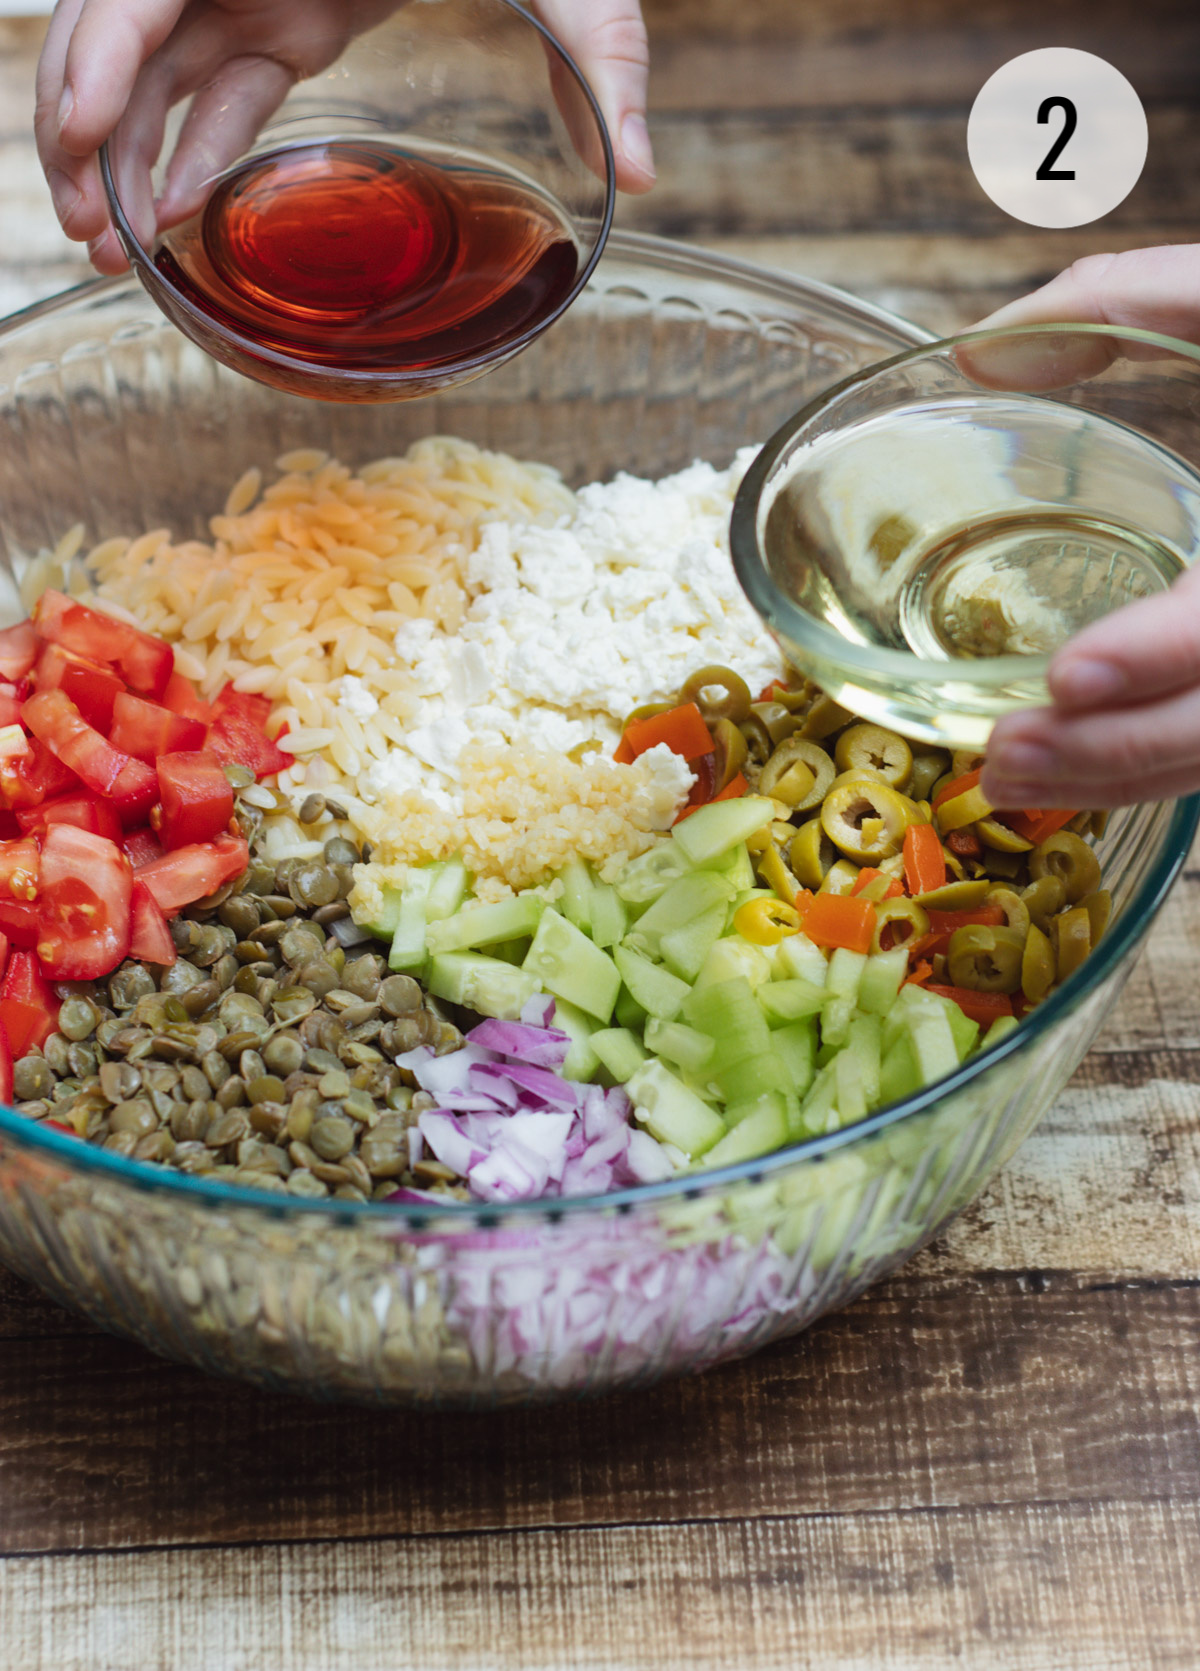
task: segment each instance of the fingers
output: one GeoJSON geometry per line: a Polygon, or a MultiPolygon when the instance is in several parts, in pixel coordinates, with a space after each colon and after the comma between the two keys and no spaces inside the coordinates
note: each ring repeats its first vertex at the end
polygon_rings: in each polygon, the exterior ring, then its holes
{"type": "Polygon", "coordinates": [[[177,141],[157,208],[159,230],[180,223],[202,206],[208,184],[248,149],[264,123],[283,102],[296,76],[276,59],[254,56],[228,60],[195,95],[177,141]]]}
{"type": "Polygon", "coordinates": [[[1200,788],[1200,685],[1139,706],[1068,714],[1053,707],[1007,716],[998,723],[990,740],[981,786],[989,801],[1001,807],[1113,807],[1141,800],[1188,793],[1200,788]]]}
{"type": "MultiPolygon", "coordinates": [[[[614,152],[617,188],[636,194],[651,189],[656,175],[645,117],[649,59],[647,37],[638,0],[538,0],[534,10],[572,57],[591,86],[608,126],[614,152]]],[[[568,78],[557,76],[552,69],[552,80],[560,108],[585,161],[595,169],[584,145],[580,144],[579,126],[569,107],[568,78]]]]}
{"type": "Polygon", "coordinates": [[[1056,654],[1049,670],[1049,687],[1054,702],[1063,711],[1080,711],[1138,701],[1200,684],[1200,569],[1185,572],[1168,591],[1121,608],[1086,627],[1056,654]]]}
{"type": "Polygon", "coordinates": [[[81,241],[100,236],[109,219],[99,172],[94,156],[83,160],[65,151],[59,140],[60,109],[64,98],[66,57],[72,32],[86,0],[61,0],[50,21],[39,62],[36,79],[35,134],[39,155],[60,224],[69,237],[81,241]]]}
{"type": "Polygon", "coordinates": [[[1200,246],[1175,245],[1113,254],[1098,254],[1081,259],[1042,288],[1006,306],[982,321],[979,329],[1038,323],[1093,323],[1119,328],[1141,328],[1200,343],[1200,246]]]}

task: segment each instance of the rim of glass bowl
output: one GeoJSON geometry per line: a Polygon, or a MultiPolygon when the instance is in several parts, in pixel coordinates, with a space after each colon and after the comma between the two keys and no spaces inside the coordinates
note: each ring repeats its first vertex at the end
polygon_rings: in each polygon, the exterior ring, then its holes
{"type": "MultiPolygon", "coordinates": [[[[197,324],[217,333],[249,357],[280,368],[333,377],[344,384],[401,389],[412,383],[426,384],[438,367],[395,372],[373,372],[325,366],[266,347],[200,309],[161,272],[131,226],[118,196],[107,141],[100,148],[100,167],[107,203],[126,254],[134,268],[144,267],[153,271],[156,283],[197,324]]],[[[597,124],[604,164],[604,207],[600,217],[576,217],[575,224],[594,232],[594,244],[570,291],[555,310],[519,336],[506,341],[502,346],[453,363],[455,381],[464,381],[474,374],[506,361],[541,335],[577,300],[601,258],[610,233],[615,207],[615,159],[606,122],[590,85],[575,60],[550,29],[517,0],[493,0],[532,26],[575,78],[597,124]]],[[[153,300],[154,292],[148,283],[145,287],[153,300]]]]}
{"type": "MultiPolygon", "coordinates": [[[[952,1075],[837,1132],[821,1135],[736,1165],[599,1195],[511,1203],[399,1204],[302,1199],[210,1182],[151,1163],[131,1161],[30,1121],[0,1105],[0,1142],[38,1155],[73,1172],[192,1205],[278,1217],[304,1213],[344,1227],[360,1221],[404,1231],[490,1228],[502,1222],[551,1223],[598,1211],[626,1211],[663,1201],[704,1197],[743,1181],[766,1179],[804,1161],[815,1161],[922,1113],[1049,1032],[1091,994],[1134,948],[1185,862],[1200,822],[1199,794],[1174,803],[1158,857],[1095,951],[1066,983],[986,1055],[969,1060],[952,1075]]],[[[817,297],[855,315],[926,338],[921,350],[934,341],[929,332],[833,286],[760,268],[751,263],[652,235],[617,231],[609,242],[609,253],[689,276],[749,280],[758,292],[793,301],[817,297]]],[[[125,287],[146,301],[145,292],[129,274],[89,281],[34,304],[0,322],[0,339],[59,310],[79,308],[125,287]]]]}
{"type": "Polygon", "coordinates": [[[775,466],[805,427],[851,392],[902,366],[966,345],[977,345],[1014,337],[1031,338],[1079,334],[1132,341],[1171,351],[1200,365],[1200,347],[1148,330],[1068,322],[999,328],[957,335],[915,347],[859,370],[822,392],[783,424],[756,455],[739,486],[731,513],[730,546],[735,573],[752,607],[769,628],[824,662],[865,680],[941,684],[953,669],[955,678],[982,691],[1046,672],[1050,655],[1007,655],[973,661],[925,659],[909,652],[852,643],[819,623],[775,584],[759,542],[759,519],[765,491],[775,466]]]}

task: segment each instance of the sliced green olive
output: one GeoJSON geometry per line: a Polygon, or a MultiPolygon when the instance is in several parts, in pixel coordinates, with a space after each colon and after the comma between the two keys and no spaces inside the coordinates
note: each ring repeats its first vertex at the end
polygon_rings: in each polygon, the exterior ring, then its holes
{"type": "Polygon", "coordinates": [[[755,870],[760,880],[774,891],[778,898],[790,904],[795,900],[799,887],[797,880],[785,866],[777,846],[772,840],[754,861],[755,870]]]}
{"type": "Polygon", "coordinates": [[[759,719],[766,729],[772,741],[772,746],[777,746],[787,737],[801,729],[801,720],[784,704],[777,701],[752,703],[751,714],[759,719]]]}
{"type": "Polygon", "coordinates": [[[836,851],[823,830],[819,819],[812,819],[800,828],[789,845],[789,860],[791,868],[802,886],[814,890],[819,889],[827,872],[836,861],[836,851]]]}
{"type": "Polygon", "coordinates": [[[1035,925],[1031,925],[1026,938],[1021,967],[1021,989],[1025,997],[1032,1003],[1040,1002],[1054,983],[1056,971],[1056,960],[1051,942],[1045,933],[1035,925]]]}
{"type": "Polygon", "coordinates": [[[1020,985],[1024,944],[1023,936],[1005,927],[974,924],[958,928],[951,936],[948,952],[948,965],[952,984],[977,991],[1011,993],[1020,985]]]}
{"type": "Polygon", "coordinates": [[[819,740],[849,724],[855,716],[835,702],[828,696],[822,693],[815,700],[804,716],[800,733],[807,737],[819,740]]]}
{"type": "Polygon", "coordinates": [[[839,736],[834,756],[838,769],[843,772],[859,767],[870,767],[879,773],[883,780],[898,788],[906,784],[911,774],[913,757],[909,743],[896,733],[874,724],[862,723],[850,727],[839,736]]]}
{"type": "Polygon", "coordinates": [[[783,801],[795,812],[804,812],[818,806],[834,781],[834,764],[828,753],[815,742],[797,735],[784,738],[763,767],[758,784],[758,791],[783,801]]]}
{"type": "Polygon", "coordinates": [[[746,740],[742,732],[730,718],[721,717],[709,723],[716,747],[715,773],[717,790],[725,789],[741,771],[747,760],[748,752],[746,740]]]}
{"type": "Polygon", "coordinates": [[[681,687],[679,695],[681,703],[694,702],[710,724],[717,719],[726,719],[737,723],[745,719],[751,710],[751,693],[745,681],[734,671],[721,665],[708,665],[691,674],[681,687]],[[715,690],[723,693],[714,698],[715,690]]]}
{"type": "Polygon", "coordinates": [[[844,859],[838,859],[825,874],[818,891],[822,893],[845,894],[850,893],[858,879],[859,867],[844,859]]]}
{"type": "Polygon", "coordinates": [[[660,701],[642,704],[631,711],[626,715],[621,728],[623,733],[633,723],[646,720],[660,714],[670,711],[679,704],[672,701],[660,701]]]}
{"type": "Polygon", "coordinates": [[[948,773],[947,756],[942,751],[932,752],[925,751],[914,754],[907,791],[911,797],[919,801],[929,798],[934,785],[948,773]]]}
{"type": "Polygon", "coordinates": [[[1075,905],[1054,919],[1057,977],[1060,982],[1065,980],[1081,966],[1090,952],[1092,944],[1090,917],[1085,906],[1075,905]]]}
{"type": "Polygon", "coordinates": [[[567,757],[575,763],[580,764],[587,754],[598,752],[603,749],[603,745],[598,738],[584,739],[568,751],[567,757]]]}
{"type": "Polygon", "coordinates": [[[914,806],[888,784],[867,779],[835,784],[826,795],[821,808],[820,819],[826,834],[841,851],[861,864],[875,864],[899,851],[907,828],[916,812],[914,806]]]}
{"type": "Polygon", "coordinates": [[[1105,931],[1111,918],[1112,898],[1108,890],[1099,890],[1085,896],[1079,903],[1087,910],[1091,929],[1091,945],[1095,946],[1105,931]]]}
{"type": "Polygon", "coordinates": [[[1045,932],[1051,919],[1061,910],[1066,902],[1065,890],[1060,879],[1054,875],[1045,875],[1032,882],[1022,892],[1022,898],[1028,908],[1032,922],[1045,932]]]}
{"type": "Polygon", "coordinates": [[[1052,875],[1061,881],[1067,903],[1073,904],[1098,888],[1101,880],[1100,864],[1095,851],[1079,837],[1064,829],[1050,836],[1035,848],[1030,860],[1031,875],[1037,880],[1052,875]]]}
{"type": "Polygon", "coordinates": [[[739,722],[739,728],[747,745],[748,757],[752,764],[763,765],[774,751],[776,743],[765,723],[757,713],[751,712],[743,721],[739,722]]]}
{"type": "Polygon", "coordinates": [[[923,908],[950,911],[973,909],[982,903],[991,884],[985,879],[967,880],[951,882],[922,894],[915,896],[923,908]]]}
{"type": "Polygon", "coordinates": [[[951,774],[953,779],[975,770],[983,764],[984,756],[980,753],[962,749],[954,749],[951,755],[951,774]]]}
{"type": "Polygon", "coordinates": [[[990,817],[985,817],[976,822],[976,831],[981,841],[986,847],[1003,853],[1016,854],[1032,850],[1033,843],[998,821],[990,817]]]}
{"type": "Polygon", "coordinates": [[[1013,884],[1022,883],[1028,880],[1023,854],[1001,852],[989,849],[985,855],[984,864],[988,875],[1013,884]]]}
{"type": "Polygon", "coordinates": [[[879,952],[900,944],[906,944],[922,937],[929,929],[928,913],[914,900],[897,897],[881,901],[876,908],[876,925],[873,941],[873,951],[879,952]]]}
{"type": "Polygon", "coordinates": [[[1024,938],[1029,931],[1031,920],[1027,904],[1014,890],[1000,886],[990,886],[985,894],[983,904],[997,906],[1004,912],[1006,926],[1018,933],[1024,938]]]}
{"type": "Polygon", "coordinates": [[[934,812],[935,823],[941,832],[948,833],[964,828],[988,817],[993,809],[977,785],[942,803],[934,812]]]}

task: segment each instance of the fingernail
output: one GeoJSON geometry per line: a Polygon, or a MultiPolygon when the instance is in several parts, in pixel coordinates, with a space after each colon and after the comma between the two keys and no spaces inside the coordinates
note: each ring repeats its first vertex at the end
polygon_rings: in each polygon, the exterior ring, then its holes
{"type": "Polygon", "coordinates": [[[70,177],[60,170],[52,169],[48,172],[47,180],[56,214],[60,222],[64,227],[80,200],[81,193],[70,177]]]}
{"type": "Polygon", "coordinates": [[[1052,691],[1058,701],[1082,707],[1098,705],[1123,693],[1127,682],[1123,671],[1111,662],[1081,657],[1069,660],[1053,672],[1051,678],[1052,691]]]}
{"type": "Polygon", "coordinates": [[[59,104],[57,116],[58,132],[60,136],[74,109],[74,96],[72,86],[68,83],[64,87],[59,104]]]}
{"type": "Polygon", "coordinates": [[[656,177],[651,143],[645,119],[639,113],[630,113],[623,121],[620,132],[620,144],[625,157],[637,168],[652,179],[656,177]]]}

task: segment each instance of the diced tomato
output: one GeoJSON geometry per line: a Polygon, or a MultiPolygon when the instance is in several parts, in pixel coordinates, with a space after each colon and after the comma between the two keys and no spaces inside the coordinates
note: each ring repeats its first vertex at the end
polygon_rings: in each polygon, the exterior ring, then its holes
{"type": "Polygon", "coordinates": [[[174,714],[165,707],[123,691],[115,700],[109,739],[114,747],[151,765],[159,756],[186,750],[198,750],[204,747],[207,730],[206,722],[174,714]]]}
{"type": "Polygon", "coordinates": [[[83,790],[83,785],[78,776],[51,753],[35,736],[30,739],[30,752],[24,756],[0,760],[0,792],[10,808],[34,806],[48,799],[83,790]]]}
{"type": "Polygon", "coordinates": [[[178,848],[141,867],[137,875],[149,888],[161,911],[167,916],[215,891],[222,883],[243,873],[248,863],[248,846],[244,839],[225,834],[209,842],[178,848]]]}
{"type": "Polygon", "coordinates": [[[23,808],[15,816],[22,833],[41,834],[48,823],[57,822],[72,824],[120,843],[122,834],[120,821],[111,803],[89,792],[55,798],[32,808],[23,808]]]}
{"type": "Polygon", "coordinates": [[[22,699],[12,686],[0,691],[0,728],[20,724],[20,711],[22,699]]]}
{"type": "Polygon", "coordinates": [[[214,718],[213,708],[199,696],[188,679],[174,670],[161,697],[162,705],[177,715],[198,721],[207,726],[214,718]]]}
{"type": "Polygon", "coordinates": [[[11,1105],[13,1098],[13,1053],[4,1022],[0,1017],[0,1103],[11,1105]]]}
{"type": "Polygon", "coordinates": [[[0,897],[28,902],[36,899],[39,889],[40,856],[37,841],[31,834],[16,840],[0,843],[0,897]]]}
{"type": "Polygon", "coordinates": [[[5,1013],[7,1006],[14,1006],[12,1017],[8,1023],[10,1039],[18,1058],[34,1045],[40,1047],[56,1028],[60,1002],[43,974],[36,954],[31,950],[14,949],[11,953],[0,993],[0,1014],[5,1013]],[[15,1035],[19,1031],[23,1041],[19,1044],[15,1035]]]}
{"type": "Polygon", "coordinates": [[[143,826],[126,832],[121,839],[121,844],[135,871],[154,860],[163,856],[163,847],[157,835],[151,828],[143,826]]]}
{"type": "Polygon", "coordinates": [[[174,669],[174,655],[170,644],[120,620],[86,606],[52,589],[43,594],[34,613],[34,625],[42,637],[89,659],[115,667],[132,690],[157,700],[163,693],[174,669]]]}
{"type": "Polygon", "coordinates": [[[166,966],[173,965],[177,959],[177,952],[168,923],[152,893],[143,881],[135,875],[131,900],[131,923],[130,956],[148,962],[166,966]]]}
{"type": "Polygon", "coordinates": [[[218,694],[213,705],[214,718],[233,708],[253,718],[264,730],[271,714],[271,701],[266,696],[256,693],[238,691],[232,683],[227,683],[218,694]]]}
{"type": "Polygon", "coordinates": [[[24,678],[33,666],[41,646],[33,623],[27,620],[0,631],[0,674],[5,680],[16,681],[24,678]]]}
{"type": "Polygon", "coordinates": [[[246,695],[226,687],[216,703],[216,717],[208,733],[206,747],[217,756],[223,765],[241,764],[261,778],[286,769],[294,763],[294,756],[283,751],[264,734],[262,716],[265,699],[246,695]]]}
{"type": "Polygon", "coordinates": [[[31,948],[37,945],[39,930],[38,908],[36,904],[9,898],[0,898],[0,931],[12,946],[23,948],[31,948]]]}
{"type": "Polygon", "coordinates": [[[128,755],[112,748],[107,739],[85,721],[75,704],[60,690],[37,691],[23,706],[22,715],[25,724],[41,742],[89,788],[97,793],[111,798],[121,772],[131,759],[128,755]]]}
{"type": "Polygon", "coordinates": [[[16,814],[6,809],[0,809],[0,840],[7,840],[19,838],[24,832],[16,814]]]}
{"type": "Polygon", "coordinates": [[[220,760],[209,751],[169,753],[156,762],[161,809],[160,836],[166,850],[210,840],[226,829],[233,815],[233,793],[220,760]]]}
{"type": "MultiPolygon", "coordinates": [[[[740,771],[722,790],[712,797],[713,802],[740,798],[748,793],[748,783],[740,771]]],[[[711,804],[698,802],[693,806],[689,801],[679,813],[674,821],[676,824],[688,817],[703,804],[711,804]]]]}
{"type": "Polygon", "coordinates": [[[41,890],[38,902],[39,933],[37,949],[44,973],[56,980],[94,980],[112,971],[128,952],[130,946],[132,870],[122,850],[110,840],[67,824],[53,823],[47,829],[41,856],[41,890]]]}
{"type": "Polygon", "coordinates": [[[136,827],[145,821],[157,799],[158,790],[155,770],[146,762],[129,757],[113,787],[111,798],[123,826],[136,827]]]}
{"type": "Polygon", "coordinates": [[[86,659],[53,642],[44,646],[34,669],[33,682],[38,690],[62,689],[75,704],[87,722],[103,734],[107,734],[112,724],[115,700],[124,690],[124,684],[111,667],[86,659]]]}
{"type": "Polygon", "coordinates": [[[36,1048],[41,1049],[49,1037],[56,1030],[54,1022],[42,1011],[29,1004],[14,1000],[6,1000],[0,997],[0,1020],[7,1034],[15,1061],[36,1048]]]}

